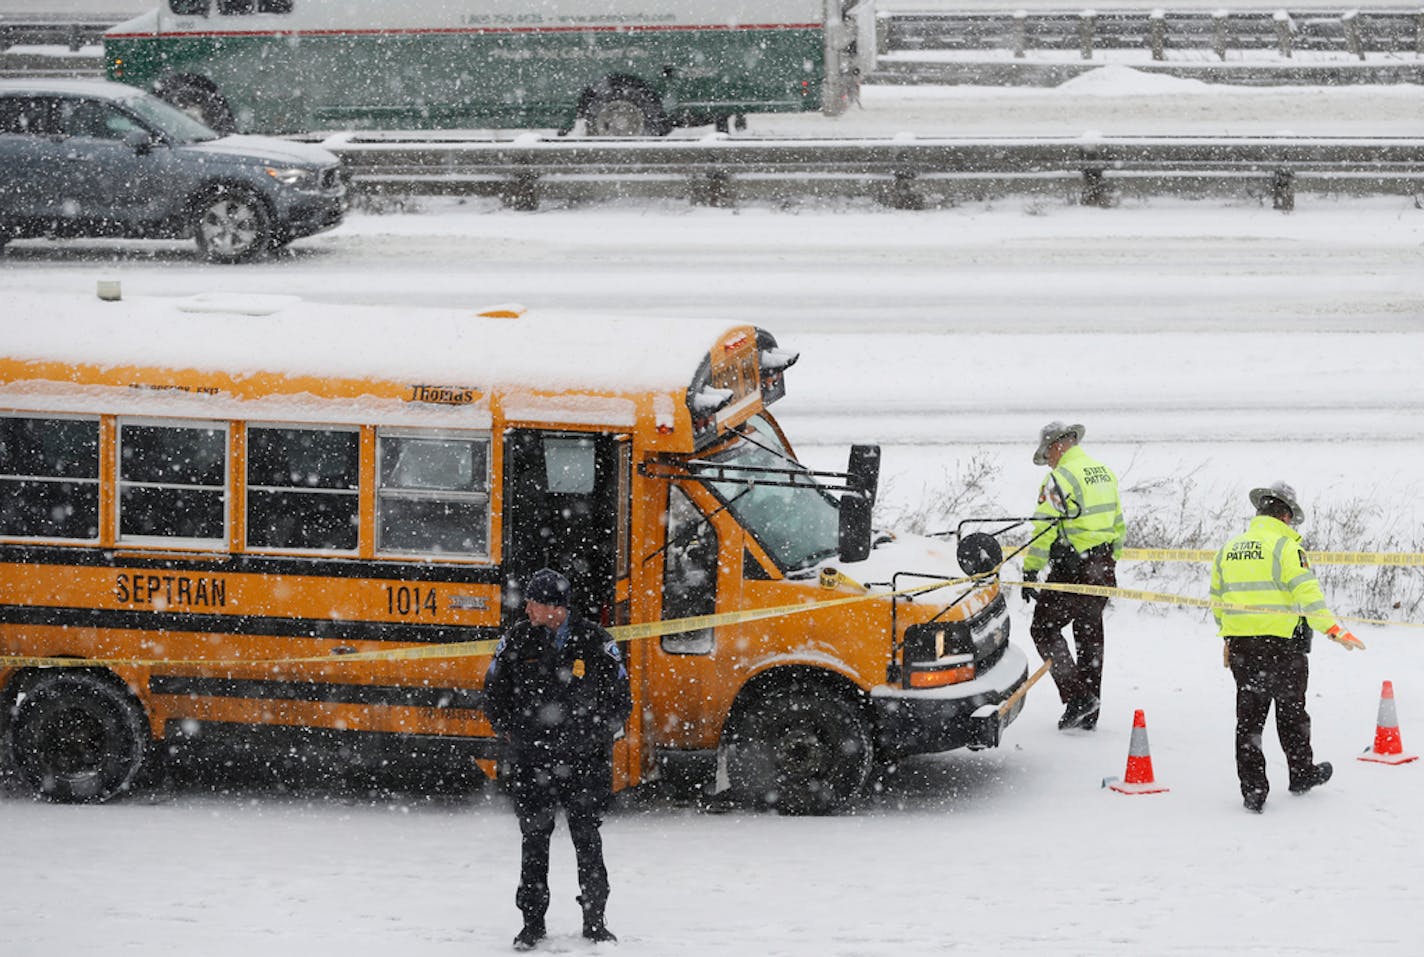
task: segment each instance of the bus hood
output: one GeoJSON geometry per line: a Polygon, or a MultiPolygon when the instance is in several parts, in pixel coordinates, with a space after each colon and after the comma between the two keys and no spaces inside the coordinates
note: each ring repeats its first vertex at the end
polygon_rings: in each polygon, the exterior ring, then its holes
{"type": "Polygon", "coordinates": [[[902,578],[894,585],[901,589],[929,582],[933,578],[960,578],[965,576],[957,561],[955,542],[911,534],[895,533],[890,541],[879,540],[889,533],[876,532],[877,542],[866,561],[841,564],[832,559],[821,564],[822,575],[838,572],[858,584],[876,590],[889,590],[894,575],[901,572],[902,578]]]}
{"type": "Polygon", "coordinates": [[[262,136],[235,134],[204,142],[187,144],[182,148],[199,151],[218,157],[229,157],[237,161],[309,166],[330,166],[339,164],[337,157],[324,148],[315,144],[295,142],[262,136]]]}

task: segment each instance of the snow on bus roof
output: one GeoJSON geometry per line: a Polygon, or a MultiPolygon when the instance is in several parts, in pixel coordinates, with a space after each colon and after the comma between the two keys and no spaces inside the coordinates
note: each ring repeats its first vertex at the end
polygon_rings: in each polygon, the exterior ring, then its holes
{"type": "Polygon", "coordinates": [[[133,296],[115,302],[74,295],[21,292],[12,296],[1,322],[8,358],[54,361],[78,365],[195,369],[241,375],[259,372],[407,382],[449,382],[491,389],[574,390],[623,394],[686,389],[715,342],[738,323],[734,321],[613,316],[564,310],[518,314],[522,307],[410,308],[308,302],[298,297],[216,293],[190,297],[133,296]]]}

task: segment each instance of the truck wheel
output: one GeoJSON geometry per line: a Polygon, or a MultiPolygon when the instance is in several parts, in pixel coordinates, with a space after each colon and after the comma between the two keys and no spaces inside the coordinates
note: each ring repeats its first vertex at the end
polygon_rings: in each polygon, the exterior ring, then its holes
{"type": "Polygon", "coordinates": [[[195,206],[194,233],[200,253],[211,262],[232,263],[247,261],[263,255],[271,248],[274,236],[270,216],[265,203],[257,194],[245,188],[224,186],[207,193],[195,206]]]}
{"type": "Polygon", "coordinates": [[[123,688],[90,672],[67,671],[44,674],[26,691],[17,706],[10,727],[10,744],[15,768],[37,793],[48,800],[67,803],[102,802],[127,789],[143,764],[149,741],[147,722],[141,708],[123,688]]]}
{"type": "Polygon", "coordinates": [[[158,91],[161,98],[218,133],[225,135],[236,132],[236,124],[232,111],[225,99],[215,91],[189,81],[177,80],[163,84],[158,91]]]}
{"type": "Polygon", "coordinates": [[[868,722],[858,704],[823,688],[799,683],[774,689],[742,710],[734,721],[728,741],[728,772],[733,787],[742,795],[771,806],[786,814],[826,814],[846,803],[862,789],[871,771],[873,746],[868,722]]]}
{"type": "Polygon", "coordinates": [[[643,87],[626,85],[615,87],[604,87],[595,93],[585,109],[586,129],[589,136],[629,137],[636,136],[663,136],[669,131],[670,125],[656,96],[643,87]]]}

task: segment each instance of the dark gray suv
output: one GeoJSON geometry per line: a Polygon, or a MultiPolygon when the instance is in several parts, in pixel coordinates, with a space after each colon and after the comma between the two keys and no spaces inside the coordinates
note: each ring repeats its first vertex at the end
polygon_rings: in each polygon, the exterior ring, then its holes
{"type": "Polygon", "coordinates": [[[256,258],[293,240],[335,227],[345,214],[346,194],[337,157],[318,146],[256,136],[221,136],[164,101],[129,86],[94,80],[0,80],[0,247],[13,238],[78,237],[195,238],[202,255],[215,262],[239,262],[256,258]]]}

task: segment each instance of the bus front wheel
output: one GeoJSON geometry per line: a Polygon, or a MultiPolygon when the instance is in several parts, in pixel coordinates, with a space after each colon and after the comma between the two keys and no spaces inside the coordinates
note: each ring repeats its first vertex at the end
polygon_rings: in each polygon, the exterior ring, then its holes
{"type": "Polygon", "coordinates": [[[855,701],[814,684],[798,682],[769,689],[742,709],[732,724],[728,752],[728,772],[733,788],[746,797],[769,805],[786,814],[826,814],[835,810],[858,794],[871,774],[873,747],[870,728],[862,708],[855,701]]]}
{"type": "Polygon", "coordinates": [[[638,136],[663,136],[669,131],[670,125],[660,103],[655,95],[644,87],[630,84],[607,86],[595,91],[584,109],[587,134],[591,136],[625,137],[638,136]]]}
{"type": "Polygon", "coordinates": [[[200,253],[210,261],[218,263],[234,263],[247,261],[263,255],[273,247],[274,232],[267,206],[260,196],[250,190],[241,187],[221,186],[203,196],[195,205],[194,234],[200,253]]]}
{"type": "Polygon", "coordinates": [[[147,722],[139,705],[120,684],[86,671],[56,671],[43,674],[20,697],[11,722],[10,739],[14,766],[35,791],[48,800],[67,803],[102,802],[127,789],[143,764],[149,741],[147,722]]]}

